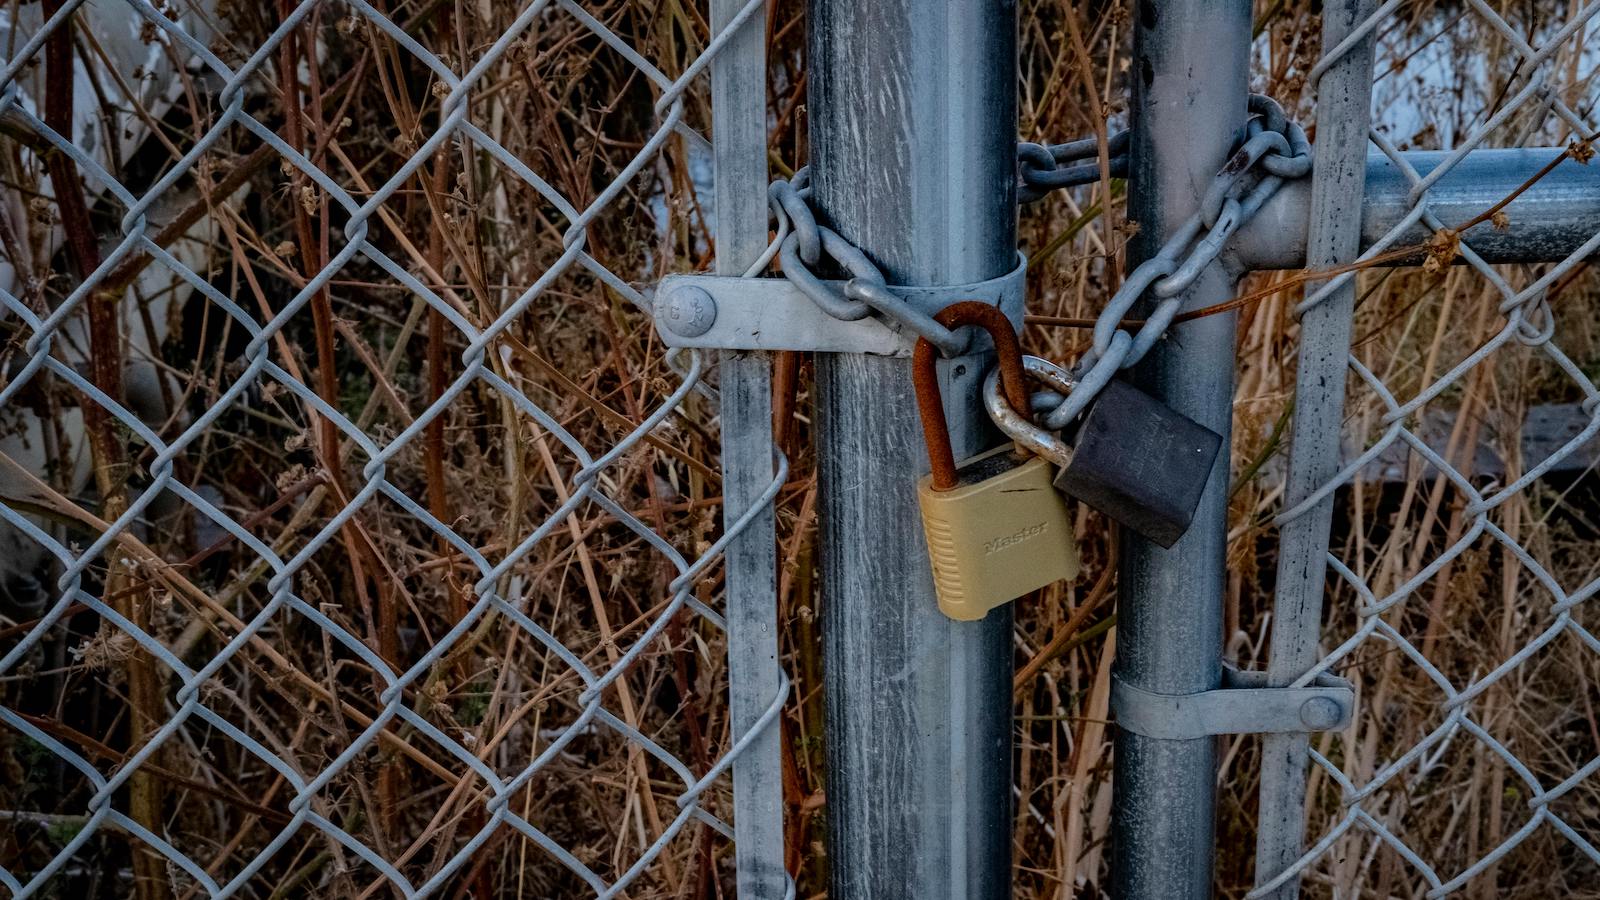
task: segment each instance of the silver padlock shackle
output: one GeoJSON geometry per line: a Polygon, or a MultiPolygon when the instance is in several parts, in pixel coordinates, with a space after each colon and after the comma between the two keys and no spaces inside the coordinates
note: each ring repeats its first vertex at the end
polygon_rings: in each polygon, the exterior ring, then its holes
{"type": "MultiPolygon", "coordinates": [[[[1037,425],[1016,411],[1001,394],[997,368],[989,372],[985,379],[982,392],[985,409],[995,425],[1023,449],[1063,467],[1070,465],[1073,454],[1072,449],[1060,436],[1037,425]]],[[[1078,384],[1068,371],[1042,358],[1024,354],[1022,359],[1024,374],[1043,383],[1055,392],[1054,397],[1069,394],[1078,384]]]]}

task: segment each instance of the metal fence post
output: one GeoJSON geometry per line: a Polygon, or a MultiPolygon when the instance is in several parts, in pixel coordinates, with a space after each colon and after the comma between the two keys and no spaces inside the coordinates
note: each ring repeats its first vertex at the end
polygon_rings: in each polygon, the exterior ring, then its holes
{"type": "MultiPolygon", "coordinates": [[[[1224,436],[1224,444],[1189,532],[1167,551],[1123,529],[1115,676],[1135,687],[1170,695],[1212,690],[1220,684],[1222,592],[1224,587],[1228,458],[1234,366],[1235,315],[1229,312],[1178,325],[1135,372],[1139,384],[1174,408],[1224,436]]],[[[1130,216],[1141,228],[1127,261],[1133,265],[1152,254],[1199,205],[1200,196],[1226,159],[1246,117],[1251,16],[1249,0],[1147,0],[1138,9],[1133,80],[1133,136],[1130,177],[1130,216]]],[[[1119,728],[1115,745],[1113,876],[1115,895],[1128,900],[1177,900],[1210,896],[1213,869],[1216,744],[1211,738],[1177,741],[1150,739],[1119,728]]],[[[1222,302],[1234,295],[1234,277],[1216,262],[1202,273],[1185,296],[1184,309],[1222,302]]]]}
{"type": "MultiPolygon", "coordinates": [[[[1374,51],[1370,34],[1329,65],[1316,85],[1318,153],[1312,180],[1306,267],[1319,268],[1350,262],[1360,253],[1374,51]]],[[[1297,373],[1297,414],[1294,418],[1285,505],[1292,509],[1335,475],[1340,465],[1340,438],[1356,283],[1350,276],[1303,316],[1297,373]]],[[[1316,662],[1333,502],[1331,493],[1321,504],[1282,527],[1268,677],[1272,686],[1287,686],[1316,662]]],[[[1308,736],[1302,733],[1264,736],[1255,884],[1263,885],[1292,864],[1301,855],[1304,824],[1308,736]]],[[[1323,6],[1323,51],[1334,50],[1372,14],[1376,0],[1343,0],[1323,6]]],[[[1298,878],[1291,878],[1267,896],[1287,900],[1298,896],[1298,878]]],[[[1321,285],[1307,285],[1308,296],[1321,285]]]]}
{"type": "MultiPolygon", "coordinates": [[[[766,38],[764,14],[750,18],[713,61],[711,72],[716,230],[716,272],[721,275],[742,275],[766,247],[767,202],[766,38]]],[[[732,734],[741,735],[755,727],[779,690],[782,678],[778,658],[776,533],[773,509],[759,513],[727,548],[725,560],[732,734]]],[[[731,527],[762,495],[774,477],[770,354],[763,352],[727,352],[720,359],[724,527],[731,527]]],[[[741,897],[778,898],[785,894],[781,730],[775,722],[745,748],[733,765],[738,892],[741,897]]],[[[748,5],[746,0],[711,0],[712,33],[719,33],[748,5]]]]}
{"type": "MultiPolygon", "coordinates": [[[[816,362],[818,471],[832,893],[836,900],[890,897],[1004,898],[1010,895],[1011,611],[1002,607],[977,624],[950,621],[937,610],[915,496],[915,480],[929,468],[914,404],[908,360],[854,355],[819,355],[816,362]]],[[[821,216],[900,284],[960,284],[1003,275],[1015,265],[1016,8],[1013,3],[811,0],[809,108],[815,206],[821,216]]],[[[977,396],[985,359],[974,355],[943,363],[946,404],[957,454],[976,452],[992,433],[977,396]]]]}

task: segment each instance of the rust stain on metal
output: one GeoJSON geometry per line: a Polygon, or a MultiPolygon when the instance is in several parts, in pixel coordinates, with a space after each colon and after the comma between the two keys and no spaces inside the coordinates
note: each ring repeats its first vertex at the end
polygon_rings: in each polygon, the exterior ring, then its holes
{"type": "MultiPolygon", "coordinates": [[[[953,489],[958,483],[956,463],[934,364],[938,353],[937,348],[925,338],[920,338],[914,350],[912,361],[915,393],[929,455],[933,488],[941,491],[953,489]]],[[[939,323],[953,329],[963,326],[980,326],[991,336],[996,348],[1002,388],[1009,403],[1020,415],[1029,416],[1028,402],[1019,342],[1010,321],[999,308],[981,301],[969,300],[952,304],[933,316],[939,323]]]]}

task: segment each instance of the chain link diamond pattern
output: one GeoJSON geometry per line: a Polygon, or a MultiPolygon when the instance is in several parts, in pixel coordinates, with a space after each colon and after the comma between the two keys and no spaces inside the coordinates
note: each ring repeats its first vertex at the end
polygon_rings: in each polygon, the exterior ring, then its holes
{"type": "MultiPolygon", "coordinates": [[[[637,888],[693,823],[704,823],[731,840],[725,777],[744,746],[776,720],[787,693],[787,682],[751,733],[727,736],[710,766],[692,764],[615,700],[618,687],[684,611],[720,629],[723,620],[708,604],[719,553],[763,507],[754,507],[713,542],[686,552],[634,512],[613,476],[705,388],[706,359],[689,352],[679,378],[623,436],[597,452],[584,444],[549,402],[538,400],[502,366],[507,329],[546,302],[562,279],[585,276],[645,310],[646,298],[590,251],[590,227],[657,165],[669,140],[706,143],[690,125],[689,102],[731,33],[762,22],[763,0],[754,0],[672,78],[593,12],[574,0],[537,0],[526,5],[495,42],[449,60],[426,47],[389,12],[363,0],[300,3],[234,65],[221,41],[202,42],[174,11],[140,0],[91,4],[70,0],[11,49],[0,80],[0,118],[30,133],[37,153],[63,153],[122,215],[101,264],[50,310],[0,290],[0,303],[20,329],[21,353],[0,390],[0,409],[17,409],[48,374],[125,427],[135,460],[126,508],[80,546],[22,504],[0,501],[0,519],[54,559],[59,574],[41,613],[22,627],[0,628],[0,675],[28,691],[50,630],[85,611],[151,659],[167,692],[164,720],[109,765],[34,716],[0,703],[0,724],[87,783],[76,829],[42,865],[0,868],[0,883],[16,898],[49,894],[97,842],[132,840],[162,855],[173,884],[210,897],[265,896],[258,875],[306,861],[289,850],[314,837],[405,897],[432,896],[457,885],[489,847],[516,834],[600,898],[637,888]],[[49,128],[21,79],[54,32],[76,15],[80,29],[113,12],[215,89],[215,120],[143,191],[126,188],[105,155],[49,128]],[[435,81],[438,120],[398,167],[372,174],[360,190],[257,116],[284,41],[327,16],[348,16],[418,62],[435,81]],[[202,159],[220,142],[242,132],[270,148],[286,176],[296,173],[324,196],[341,222],[328,258],[268,317],[250,309],[241,287],[207,276],[158,240],[152,210],[181,183],[198,177],[202,159]],[[581,206],[473,118],[487,72],[509,65],[537,33],[560,25],[626,62],[656,95],[648,135],[605,188],[581,206]],[[464,146],[541,197],[566,222],[555,261],[490,316],[481,316],[419,275],[414,260],[392,256],[376,239],[382,215],[437,154],[464,146]],[[146,253],[248,337],[213,402],[174,433],[158,428],[101,389],[71,354],[75,323],[118,267],[146,253]],[[384,435],[324,398],[277,348],[319,295],[359,268],[380,273],[438,317],[464,346],[446,388],[393,434],[384,435]],[[484,546],[413,498],[394,473],[415,454],[430,425],[475,393],[507,403],[532,434],[549,436],[567,471],[544,521],[510,545],[484,546]],[[291,399],[331,424],[359,466],[349,497],[306,538],[286,547],[185,477],[187,459],[233,414],[264,394],[291,399]],[[307,594],[308,573],[363,516],[406,516],[474,572],[467,613],[401,666],[384,657],[327,600],[307,594]],[[125,798],[136,774],[162,771],[157,758],[197,730],[224,737],[285,787],[266,837],[225,865],[129,813],[125,798]],[[531,612],[522,578],[531,553],[591,525],[584,513],[629,532],[634,554],[665,567],[665,603],[641,603],[642,620],[587,649],[570,646],[552,623],[531,612]],[[528,642],[548,663],[547,694],[569,678],[582,684],[566,702],[576,716],[539,725],[532,748],[520,760],[476,746],[433,714],[430,688],[437,673],[483,640],[528,642]],[[576,845],[528,811],[527,792],[592,755],[595,735],[611,735],[639,771],[656,772],[642,794],[670,797],[676,810],[650,834],[638,808],[613,830],[615,846],[576,845]],[[441,778],[441,790],[472,792],[474,817],[456,816],[426,853],[373,841],[336,800],[330,785],[379,758],[406,757],[441,778]],[[278,642],[285,633],[310,630],[335,658],[375,679],[370,695],[341,699],[342,688],[326,682],[310,716],[339,718],[347,741],[317,753],[293,752],[251,717],[227,670],[277,665],[276,677],[314,698],[319,685],[278,642]],[[140,541],[139,530],[163,496],[180,500],[199,525],[247,550],[265,575],[266,601],[252,607],[208,595],[140,541]],[[140,570],[227,626],[226,640],[210,655],[184,654],[130,619],[104,591],[104,569],[115,561],[140,570]]],[[[788,474],[782,458],[763,501],[770,505],[788,474]]]]}
{"type": "MultiPolygon", "coordinates": [[[[1497,307],[1498,323],[1487,337],[1434,377],[1409,378],[1404,361],[1381,360],[1359,346],[1349,357],[1351,410],[1346,426],[1347,464],[1318,491],[1276,517],[1278,526],[1294,521],[1339,491],[1362,491],[1371,462],[1401,446],[1413,455],[1408,479],[1419,494],[1446,489],[1459,498],[1458,526],[1446,531],[1443,521],[1394,518],[1384,529],[1419,529],[1398,564],[1383,559],[1359,537],[1330,548],[1327,628],[1322,658],[1293,684],[1302,687],[1324,672],[1346,675],[1359,685],[1358,719],[1349,731],[1312,742],[1308,848],[1296,863],[1250,895],[1263,896],[1296,877],[1315,895],[1375,889],[1372,859],[1390,853],[1412,889],[1390,882],[1392,892],[1440,898],[1472,885],[1494,890],[1497,866],[1515,864],[1512,854],[1536,835],[1556,834],[1557,854],[1600,865],[1600,831],[1591,812],[1559,810],[1561,800],[1597,788],[1590,780],[1600,765],[1594,746],[1554,763],[1544,747],[1515,739],[1505,727],[1515,678],[1536,678],[1539,660],[1559,651],[1595,662],[1600,643],[1582,615],[1600,588],[1592,570],[1563,559],[1509,503],[1538,491],[1545,476],[1600,435],[1600,392],[1583,366],[1564,350],[1550,294],[1600,249],[1599,233],[1563,262],[1538,268],[1490,266],[1463,242],[1458,255],[1497,307]],[[1422,429],[1423,413],[1455,409],[1480,369],[1518,358],[1579,404],[1585,422],[1551,454],[1506,468],[1504,485],[1473,476],[1474,447],[1442,446],[1422,429]],[[1492,558],[1490,571],[1514,579],[1525,618],[1516,628],[1518,645],[1483,666],[1446,649],[1473,604],[1440,582],[1467,565],[1473,554],[1492,558]],[[1470,829],[1497,803],[1509,812],[1501,840],[1460,855],[1428,845],[1446,821],[1470,829]],[[1428,727],[1416,734],[1397,723],[1394,696],[1377,686],[1397,672],[1435,700],[1428,727]],[[1456,619],[1453,627],[1430,622],[1442,608],[1432,597],[1456,619]]],[[[1465,0],[1460,10],[1389,0],[1339,46],[1327,49],[1310,82],[1366,37],[1376,39],[1379,86],[1408,80],[1440,34],[1470,33],[1478,51],[1503,41],[1509,68],[1490,73],[1497,94],[1460,134],[1442,138],[1449,156],[1424,176],[1405,162],[1402,139],[1374,126],[1370,143],[1401,168],[1411,186],[1409,216],[1362,257],[1368,259],[1405,244],[1419,223],[1453,247],[1453,234],[1430,208],[1430,189],[1476,148],[1577,142],[1569,167],[1586,162],[1583,142],[1595,136],[1594,39],[1600,3],[1519,6],[1533,21],[1511,21],[1484,0],[1465,0]]],[[[1303,313],[1358,275],[1352,271],[1329,281],[1299,305],[1303,313]]],[[[1498,437],[1517,445],[1521,421],[1498,437]]],[[[1579,709],[1583,698],[1563,695],[1556,700],[1579,709]]],[[[1419,105],[1424,120],[1444,110],[1419,105]]],[[[1373,521],[1351,521],[1350,529],[1371,529],[1373,521]]],[[[1319,415],[1303,405],[1296,415],[1319,415]]]]}

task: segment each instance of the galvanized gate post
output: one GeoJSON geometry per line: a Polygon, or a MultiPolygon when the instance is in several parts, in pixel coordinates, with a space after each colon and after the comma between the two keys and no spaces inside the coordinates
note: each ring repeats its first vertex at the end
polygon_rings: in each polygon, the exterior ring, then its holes
{"type": "MultiPolygon", "coordinates": [[[[951,622],[937,609],[915,497],[915,480],[929,468],[914,404],[908,360],[849,354],[817,354],[817,416],[830,852],[834,900],[895,897],[1004,898],[1010,895],[1011,611],[1005,606],[977,623],[951,622]]],[[[963,284],[1002,276],[1015,266],[1016,9],[1014,3],[961,0],[811,0],[809,112],[814,206],[824,220],[873,259],[893,283],[919,285],[963,284]]],[[[992,434],[977,394],[986,359],[974,355],[945,362],[941,377],[957,455],[977,451],[992,434]]]]}
{"type": "MultiPolygon", "coordinates": [[[[1134,373],[1139,385],[1186,415],[1224,436],[1224,444],[1189,532],[1167,551],[1123,529],[1115,677],[1136,688],[1164,694],[1189,694],[1214,689],[1221,683],[1221,624],[1225,563],[1228,454],[1233,388],[1235,314],[1229,312],[1178,325],[1134,373]]],[[[1130,216],[1141,228],[1127,261],[1132,265],[1151,255],[1198,206],[1202,194],[1227,159],[1247,111],[1251,4],[1246,0],[1145,0],[1138,5],[1133,82],[1133,136],[1129,192],[1130,216]]],[[[1181,900],[1209,896],[1213,873],[1216,739],[1160,740],[1118,729],[1115,748],[1113,878],[1116,896],[1130,900],[1181,900]]],[[[1220,262],[1210,265],[1185,295],[1184,309],[1222,302],[1232,297],[1236,281],[1220,262]]]]}

